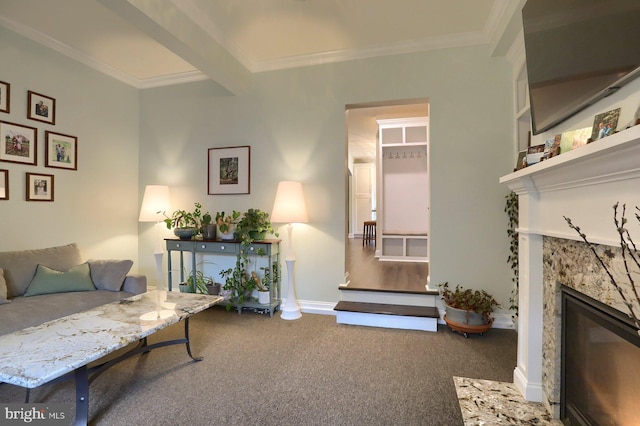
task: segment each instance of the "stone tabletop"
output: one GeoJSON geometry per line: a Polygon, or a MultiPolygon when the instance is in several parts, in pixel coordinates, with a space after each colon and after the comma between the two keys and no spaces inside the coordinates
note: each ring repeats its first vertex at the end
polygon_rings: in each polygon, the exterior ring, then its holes
{"type": "Polygon", "coordinates": [[[12,333],[0,336],[0,381],[28,388],[35,388],[113,352],[206,309],[221,301],[222,297],[199,294],[153,291],[128,298],[12,333]]]}

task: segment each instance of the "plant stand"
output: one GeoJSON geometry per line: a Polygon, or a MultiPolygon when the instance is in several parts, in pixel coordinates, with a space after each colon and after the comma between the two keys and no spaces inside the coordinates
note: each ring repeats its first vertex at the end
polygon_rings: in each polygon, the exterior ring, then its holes
{"type": "Polygon", "coordinates": [[[447,324],[451,330],[459,333],[464,335],[465,338],[469,338],[469,334],[477,334],[482,335],[491,328],[492,322],[488,324],[478,325],[470,325],[453,322],[447,319],[446,314],[443,319],[447,324]]]}

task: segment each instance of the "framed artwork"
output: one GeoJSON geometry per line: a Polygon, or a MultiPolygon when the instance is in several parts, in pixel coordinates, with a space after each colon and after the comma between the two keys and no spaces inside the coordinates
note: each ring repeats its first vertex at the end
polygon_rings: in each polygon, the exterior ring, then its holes
{"type": "Polygon", "coordinates": [[[523,150],[518,153],[517,161],[516,162],[516,166],[514,169],[514,171],[520,170],[525,167],[526,167],[526,158],[527,150],[523,150]]]}
{"type": "Polygon", "coordinates": [[[2,81],[0,81],[0,112],[9,113],[10,111],[10,84],[2,81]]]}
{"type": "Polygon", "coordinates": [[[54,201],[54,175],[30,173],[26,173],[26,201],[54,201]]]}
{"type": "Polygon", "coordinates": [[[601,139],[612,134],[616,131],[617,126],[621,110],[621,107],[616,109],[612,110],[599,114],[594,117],[594,122],[591,133],[591,140],[594,141],[601,139]]]}
{"type": "Polygon", "coordinates": [[[45,131],[45,167],[58,168],[73,170],[77,170],[77,137],[48,131],[45,131]]]}
{"type": "Polygon", "coordinates": [[[32,91],[28,91],[28,109],[27,118],[55,125],[55,99],[32,91]]]}
{"type": "Polygon", "coordinates": [[[33,127],[20,125],[15,123],[0,121],[0,161],[36,165],[37,159],[37,129],[33,127]]]}
{"type": "Polygon", "coordinates": [[[0,169],[0,200],[8,200],[9,198],[9,176],[8,178],[9,171],[5,169],[0,169]]]}
{"type": "Polygon", "coordinates": [[[211,148],[208,151],[208,194],[214,195],[235,194],[250,194],[250,146],[237,146],[239,147],[211,148]]]}

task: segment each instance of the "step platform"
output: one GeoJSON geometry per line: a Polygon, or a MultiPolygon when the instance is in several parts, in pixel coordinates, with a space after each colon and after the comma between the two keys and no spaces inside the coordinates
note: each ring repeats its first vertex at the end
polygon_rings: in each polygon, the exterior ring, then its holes
{"type": "Polygon", "coordinates": [[[415,306],[373,303],[346,301],[341,301],[333,308],[336,313],[336,323],[343,324],[367,326],[388,328],[405,329],[437,332],[437,326],[439,315],[438,308],[429,306],[415,306]]]}

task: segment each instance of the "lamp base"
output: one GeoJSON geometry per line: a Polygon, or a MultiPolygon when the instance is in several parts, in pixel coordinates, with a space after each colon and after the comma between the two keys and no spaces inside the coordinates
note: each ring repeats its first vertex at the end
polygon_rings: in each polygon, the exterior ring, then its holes
{"type": "Polygon", "coordinates": [[[282,312],[281,315],[281,319],[288,320],[294,320],[298,319],[302,316],[300,308],[297,302],[295,293],[293,273],[294,270],[295,258],[286,258],[285,264],[286,263],[288,275],[288,295],[285,304],[281,308],[282,312]]]}
{"type": "Polygon", "coordinates": [[[288,320],[295,320],[301,318],[301,311],[299,307],[298,306],[292,307],[286,307],[286,306],[282,308],[281,317],[280,315],[281,319],[288,320]]]}

